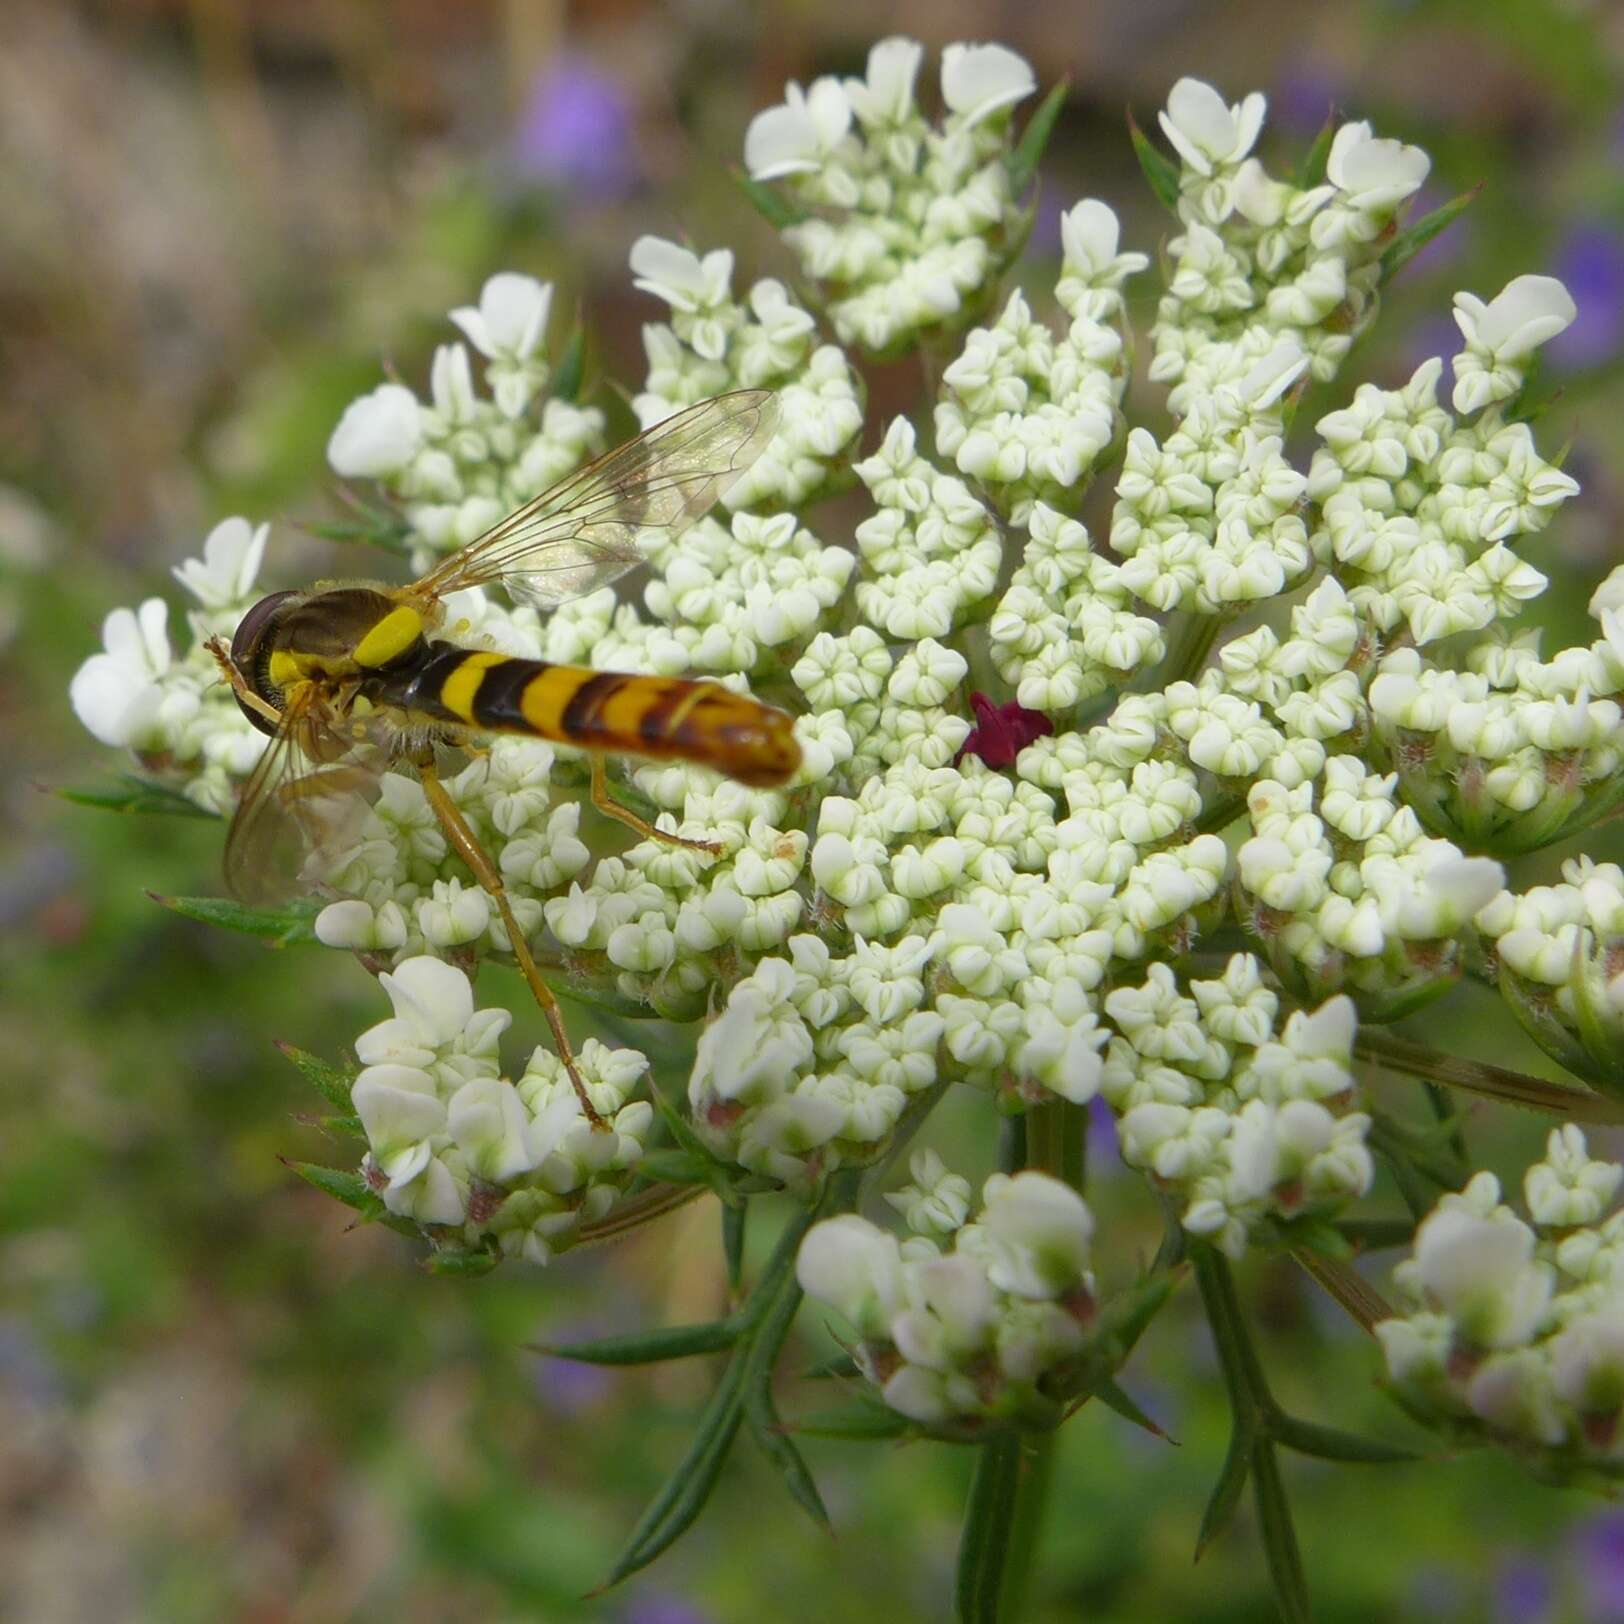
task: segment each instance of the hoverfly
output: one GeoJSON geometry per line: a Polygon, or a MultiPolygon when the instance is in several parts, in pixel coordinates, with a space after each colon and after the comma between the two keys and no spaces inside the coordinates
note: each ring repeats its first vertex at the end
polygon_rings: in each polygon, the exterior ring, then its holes
{"type": "Polygon", "coordinates": [[[246,611],[228,648],[217,638],[210,646],[245,715],[273,740],[245,785],[225,846],[226,885],[243,900],[264,901],[315,888],[319,861],[350,845],[385,769],[404,764],[415,770],[446,839],[493,901],[590,1122],[599,1121],[577,1073],[556,1001],[541,977],[492,861],[436,771],[436,749],[469,743],[490,732],[524,734],[581,748],[591,753],[593,805],[644,836],[684,845],[699,845],[653,827],[607,794],[605,753],[694,762],[756,787],[782,784],[802,759],[790,715],[707,680],[612,673],[467,648],[432,635],[445,619],[444,596],[469,587],[498,585],[519,602],[545,609],[608,584],[644,561],[635,538],[650,529],[675,534],[706,512],[757,457],[776,427],[776,402],[769,391],[747,390],[718,396],[678,413],[554,485],[407,587],[350,581],[269,594],[246,611]]]}

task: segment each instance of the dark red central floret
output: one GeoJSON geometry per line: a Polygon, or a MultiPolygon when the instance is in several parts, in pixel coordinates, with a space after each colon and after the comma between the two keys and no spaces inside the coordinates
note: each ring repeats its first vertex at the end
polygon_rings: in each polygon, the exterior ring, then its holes
{"type": "Polygon", "coordinates": [[[997,771],[1013,765],[1020,751],[1036,739],[1053,734],[1053,723],[1047,715],[1025,707],[1014,701],[998,706],[984,692],[971,692],[969,699],[977,721],[955,759],[955,764],[967,754],[972,754],[997,771]]]}

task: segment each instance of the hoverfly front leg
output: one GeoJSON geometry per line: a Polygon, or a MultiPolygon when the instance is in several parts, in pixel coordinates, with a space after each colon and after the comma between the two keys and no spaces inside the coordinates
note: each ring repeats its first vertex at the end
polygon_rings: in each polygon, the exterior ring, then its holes
{"type": "Polygon", "coordinates": [[[435,771],[431,753],[413,758],[427,798],[447,839],[496,906],[507,931],[514,957],[553,1034],[554,1042],[586,1118],[595,1129],[606,1130],[608,1125],[592,1103],[576,1066],[557,1000],[542,978],[509,901],[503,879],[435,771]]]}
{"type": "Polygon", "coordinates": [[[716,843],[682,837],[656,827],[611,797],[608,789],[604,757],[595,751],[591,756],[591,803],[601,812],[635,831],[644,838],[717,856],[721,855],[723,848],[716,843]]]}
{"type": "Polygon", "coordinates": [[[214,635],[204,645],[215,660],[223,679],[233,690],[240,703],[256,712],[274,726],[281,722],[281,714],[251,688],[234,661],[223,638],[214,635]]]}

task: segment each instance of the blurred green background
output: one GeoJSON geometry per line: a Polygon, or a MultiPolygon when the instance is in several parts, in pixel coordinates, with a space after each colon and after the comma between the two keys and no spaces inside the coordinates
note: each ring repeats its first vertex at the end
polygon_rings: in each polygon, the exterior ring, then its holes
{"type": "MultiPolygon", "coordinates": [[[[408,1244],[306,1189],[277,1160],[345,1155],[300,1118],[315,1103],[271,1039],[333,1054],[387,1010],[363,973],[322,952],[274,951],[176,920],[143,894],[212,887],[220,829],[207,821],[118,819],[67,806],[49,792],[110,767],[70,714],[65,689],[108,607],[171,589],[166,572],[230,511],[277,520],[268,584],[377,567],[311,540],[297,521],[328,515],[321,451],[338,411],[391,361],[415,381],[451,307],[500,267],[552,277],[595,334],[597,376],[641,383],[640,323],[658,310],[630,289],[625,251],[643,230],[736,248],[742,277],[789,269],[729,179],[751,113],[820,71],[855,72],[879,36],[1005,40],[1073,91],[1048,158],[1031,258],[1041,287],[1061,206],[1099,194],[1124,214],[1126,243],[1149,248],[1169,233],[1138,180],[1123,129],[1127,107],[1146,125],[1181,72],[1272,98],[1264,155],[1284,170],[1335,105],[1434,154],[1424,208],[1482,182],[1477,206],[1406,274],[1346,377],[1392,383],[1453,342],[1448,295],[1548,269],[1568,280],[1581,314],[1548,361],[1564,392],[1542,429],[1586,490],[1532,554],[1556,585],[1541,610],[1555,642],[1585,639],[1584,596],[1621,553],[1616,530],[1624,446],[1624,11],[1615,4],[1086,0],[657,5],[215,0],[8,1],[0,10],[0,758],[0,1585],[5,1620],[602,1619],[634,1624],[943,1618],[969,1458],[946,1447],[812,1447],[838,1536],[818,1535],[742,1445],[698,1531],[621,1593],[582,1601],[679,1448],[712,1374],[702,1362],[616,1375],[539,1360],[526,1343],[711,1315],[722,1299],[713,1207],[696,1206],[628,1244],[470,1283],[427,1278],[408,1244]]],[[[1503,1460],[1478,1456],[1390,1471],[1287,1462],[1319,1618],[1552,1621],[1624,1618],[1624,1519],[1597,1500],[1536,1487],[1503,1460]]],[[[1147,1336],[1127,1383],[1179,1442],[1174,1448],[1089,1409],[1068,1427],[1031,1600],[1039,1619],[1244,1621],[1272,1616],[1249,1520],[1193,1567],[1199,1510],[1222,1457],[1225,1418],[1209,1342],[1187,1293],[1147,1336]]],[[[1406,1432],[1372,1385],[1373,1349],[1283,1265],[1244,1275],[1272,1377],[1286,1402],[1311,1417],[1400,1439],[1406,1432]]],[[[1101,1154],[1093,1193],[1113,1234],[1106,1274],[1154,1246],[1155,1214],[1101,1154]]],[[[1544,1069],[1489,1005],[1462,994],[1440,1019],[1469,1047],[1544,1069]]],[[[1540,1140],[1539,1123],[1488,1116],[1474,1130],[1482,1156],[1514,1169],[1540,1140]]],[[[945,1110],[937,1141],[968,1168],[989,1162],[984,1108],[945,1110]]],[[[811,1363],[821,1335],[810,1314],[790,1365],[811,1363]]],[[[1141,391],[1140,421],[1162,423],[1154,392],[1141,391]]]]}

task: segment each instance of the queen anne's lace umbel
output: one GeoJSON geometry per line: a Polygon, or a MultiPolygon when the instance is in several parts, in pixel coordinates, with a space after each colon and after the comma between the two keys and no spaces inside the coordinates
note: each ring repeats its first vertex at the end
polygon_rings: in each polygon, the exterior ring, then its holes
{"type": "MultiPolygon", "coordinates": [[[[1537,348],[1574,316],[1560,283],[1521,276],[1493,299],[1456,296],[1465,347],[1446,404],[1436,358],[1392,391],[1365,384],[1320,420],[1304,467],[1286,449],[1306,380],[1329,381],[1376,309],[1428,158],[1349,122],[1302,185],[1273,179],[1256,156],[1265,103],[1180,80],[1160,121],[1180,161],[1148,376],[1169,388],[1165,419],[1129,427],[1121,407],[1135,352],[1123,292],[1150,267],[1097,199],[1067,208],[1054,290],[1000,285],[1025,232],[1014,110],[1036,87],[1028,65],[1002,46],[948,47],[937,121],[919,107],[920,45],[883,41],[862,78],[793,86],[749,127],[745,166],[780,218],[809,302],[771,276],[736,288],[733,257],[644,236],[630,250],[634,282],[666,307],[645,329],[644,427],[725,388],[771,387],[782,403],[777,435],[713,516],[651,547],[641,596],[599,591],[542,618],[479,590],[450,600],[447,632],[470,646],[606,668],[708,674],[794,712],[804,765],[786,787],[755,791],[685,764],[614,763],[618,792],[711,852],[622,839],[584,804],[585,764],[568,748],[502,737],[447,785],[501,870],[518,922],[567,988],[625,1013],[679,1022],[692,1046],[682,1138],[725,1185],[817,1195],[837,1172],[878,1163],[950,1084],[984,1093],[991,1116],[1102,1099],[1117,1116],[1124,1158],[1165,1195],[1188,1237],[1232,1255],[1322,1235],[1372,1185],[1371,1112],[1354,1065],[1359,1033],[1443,994],[1464,974],[1493,974],[1543,1045],[1594,1083],[1615,1088],[1624,1047],[1624,884],[1617,867],[1574,859],[1560,884],[1518,891],[1502,862],[1581,828],[1619,803],[1624,572],[1595,593],[1595,641],[1546,657],[1514,621],[1545,580],[1517,551],[1577,490],[1517,412],[1537,348]],[[874,419],[853,350],[888,356],[927,346],[935,396],[910,416],[874,419]],[[859,486],[867,511],[847,536],[819,501],[859,486]],[[1220,928],[1242,931],[1247,951],[1206,948],[1220,928]]],[[[606,1213],[636,1175],[651,1117],[641,1054],[588,1044],[579,1066],[610,1133],[592,1134],[548,1052],[506,1082],[494,1051],[503,1013],[474,1013],[466,972],[510,949],[500,917],[448,849],[416,780],[394,773],[350,849],[334,853],[316,936],[384,968],[397,1018],[365,1035],[353,1099],[369,1144],[364,1176],[391,1212],[476,1252],[546,1258],[606,1213]]],[[[905,1242],[848,1213],[810,1230],[800,1280],[856,1330],[859,1365],[895,1411],[941,1429],[1045,1415],[1046,1379],[1081,1356],[1103,1238],[1077,1192],[1038,1171],[988,1181],[972,1220],[970,1183],[924,1152],[892,1200],[914,1233],[905,1242]]],[[[1564,1130],[1528,1197],[1545,1239],[1507,1213],[1481,1179],[1421,1228],[1412,1278],[1418,1310],[1382,1330],[1395,1380],[1414,1407],[1510,1438],[1570,1449],[1608,1400],[1613,1342],[1590,1198],[1613,1185],[1564,1130]],[[1485,1236],[1483,1281],[1434,1264],[1470,1225],[1485,1236]]],[[[419,563],[466,541],[605,443],[601,411],[547,395],[549,287],[506,273],[451,317],[467,339],[436,352],[427,400],[388,382],[347,409],[328,447],[335,472],[371,486],[419,563]]],[[[261,747],[199,653],[172,654],[161,600],[114,612],[72,692],[85,724],[210,809],[225,810],[261,747]]],[[[230,629],[251,597],[265,532],[229,519],[178,577],[197,600],[193,637],[230,629]]]]}

